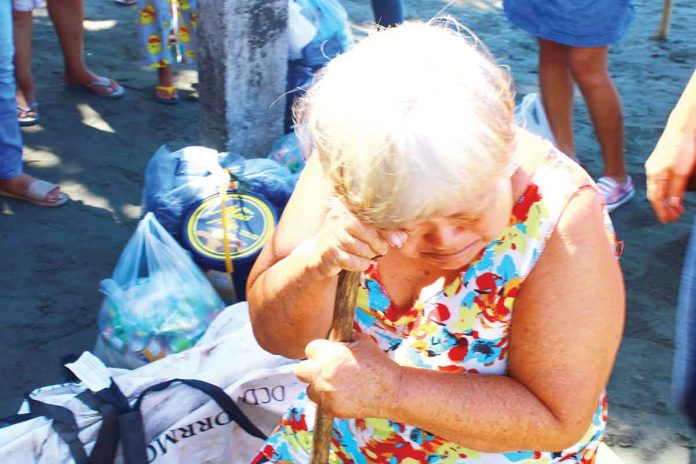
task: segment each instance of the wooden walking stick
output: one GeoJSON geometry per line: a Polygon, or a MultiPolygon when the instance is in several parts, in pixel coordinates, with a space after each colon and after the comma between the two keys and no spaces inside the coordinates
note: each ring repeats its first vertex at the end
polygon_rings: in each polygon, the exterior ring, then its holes
{"type": "Polygon", "coordinates": [[[659,32],[657,38],[659,40],[666,40],[670,24],[672,6],[673,0],[664,0],[663,4],[663,8],[662,15],[659,32]]]}
{"type": "MultiPolygon", "coordinates": [[[[343,271],[339,273],[334,309],[332,328],[328,338],[333,341],[344,342],[351,342],[357,291],[361,272],[343,271]]],[[[319,407],[316,413],[313,438],[313,446],[311,458],[311,464],[327,464],[328,460],[333,429],[333,415],[319,407]]]]}

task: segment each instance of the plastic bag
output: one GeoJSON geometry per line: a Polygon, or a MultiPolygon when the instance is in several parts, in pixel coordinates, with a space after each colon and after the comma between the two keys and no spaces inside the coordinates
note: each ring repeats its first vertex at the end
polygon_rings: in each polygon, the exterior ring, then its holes
{"type": "Polygon", "coordinates": [[[114,367],[132,368],[191,347],[205,332],[210,323],[225,305],[201,271],[194,263],[189,255],[157,221],[152,213],[148,213],[141,221],[118,261],[112,277],[101,282],[100,289],[105,295],[98,319],[101,340],[100,351],[111,352],[104,355],[114,367]]]}
{"type": "Polygon", "coordinates": [[[294,131],[283,136],[275,141],[267,157],[268,158],[288,168],[294,174],[300,173],[304,168],[306,161],[302,143],[294,131]]]}
{"type": "Polygon", "coordinates": [[[530,93],[525,96],[520,104],[515,109],[514,116],[514,120],[516,124],[541,137],[550,141],[555,147],[557,144],[555,138],[551,129],[539,94],[535,93],[530,93]]]}
{"type": "Polygon", "coordinates": [[[349,27],[348,16],[343,6],[336,0],[289,0],[288,30],[289,44],[289,58],[286,89],[287,94],[284,124],[286,132],[290,132],[293,126],[292,115],[292,107],[295,100],[303,95],[306,90],[312,85],[315,71],[323,66],[332,59],[348,50],[355,42],[349,27]]]}
{"type": "Polygon", "coordinates": [[[289,60],[298,60],[302,58],[302,51],[312,40],[316,35],[318,31],[317,27],[305,16],[301,13],[302,6],[295,1],[290,0],[288,7],[288,30],[289,60]]]}
{"type": "Polygon", "coordinates": [[[183,219],[189,209],[195,204],[219,192],[221,185],[229,185],[230,177],[225,169],[230,171],[234,179],[238,182],[239,190],[260,194],[270,200],[280,215],[295,187],[296,179],[286,167],[274,161],[261,158],[245,158],[239,154],[219,152],[208,148],[197,146],[188,147],[172,152],[165,146],[161,146],[147,164],[142,203],[144,214],[152,211],[162,226],[175,238],[180,239],[183,219]]]}
{"type": "Polygon", "coordinates": [[[350,31],[347,13],[342,5],[336,0],[293,0],[296,4],[300,6],[302,15],[307,18],[317,31],[312,40],[302,49],[301,58],[305,65],[314,68],[322,66],[332,59],[344,52],[354,44],[354,40],[350,31]]]}
{"type": "Polygon", "coordinates": [[[153,212],[160,223],[173,237],[180,238],[181,224],[183,216],[189,207],[196,202],[208,197],[218,191],[221,183],[228,183],[228,177],[220,165],[218,159],[218,152],[208,148],[197,146],[186,147],[172,152],[165,146],[161,146],[150,159],[146,168],[142,203],[143,213],[153,212]]]}
{"type": "Polygon", "coordinates": [[[230,162],[224,156],[220,162],[223,167],[229,170],[234,179],[238,184],[237,191],[259,194],[271,201],[280,216],[295,187],[296,180],[292,173],[287,167],[272,159],[260,158],[241,159],[230,162]]]}

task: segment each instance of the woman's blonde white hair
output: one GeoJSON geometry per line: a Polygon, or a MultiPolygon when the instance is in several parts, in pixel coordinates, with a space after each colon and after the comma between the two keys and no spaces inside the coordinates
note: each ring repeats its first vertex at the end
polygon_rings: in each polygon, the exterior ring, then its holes
{"type": "Polygon", "coordinates": [[[509,73],[495,63],[481,43],[471,36],[466,36],[448,20],[425,23],[410,22],[397,27],[374,32],[347,52],[329,63],[319,79],[294,109],[300,134],[318,157],[339,198],[359,217],[369,223],[382,227],[402,226],[433,213],[445,206],[461,201],[463,209],[496,179],[508,170],[514,149],[514,135],[512,124],[514,97],[509,73]]]}

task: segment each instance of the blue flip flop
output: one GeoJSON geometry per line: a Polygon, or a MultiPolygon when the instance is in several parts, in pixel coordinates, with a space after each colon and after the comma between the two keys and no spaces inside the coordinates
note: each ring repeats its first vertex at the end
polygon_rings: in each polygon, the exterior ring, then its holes
{"type": "Polygon", "coordinates": [[[69,84],[70,87],[83,90],[93,95],[109,99],[117,99],[123,97],[125,89],[112,79],[104,77],[99,77],[98,79],[86,85],[74,84],[69,84]],[[95,90],[100,87],[109,89],[112,91],[107,93],[95,90]]]}

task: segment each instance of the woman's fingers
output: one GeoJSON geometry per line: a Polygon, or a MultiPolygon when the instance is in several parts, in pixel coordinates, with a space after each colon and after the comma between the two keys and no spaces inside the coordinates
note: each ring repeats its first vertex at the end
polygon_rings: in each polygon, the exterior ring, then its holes
{"type": "Polygon", "coordinates": [[[294,370],[295,376],[304,383],[311,384],[317,374],[319,367],[313,360],[305,360],[299,363],[298,363],[294,370]]]}
{"type": "Polygon", "coordinates": [[[345,230],[354,240],[354,250],[362,256],[371,258],[377,256],[381,256],[387,253],[389,245],[385,239],[383,239],[375,228],[364,223],[354,216],[352,216],[345,225],[345,230]]]}
{"type": "Polygon", "coordinates": [[[683,213],[683,207],[682,202],[688,179],[687,177],[670,172],[663,172],[655,174],[648,174],[647,179],[647,196],[659,221],[664,223],[676,221],[683,213]]]}
{"type": "Polygon", "coordinates": [[[395,230],[385,230],[379,231],[379,235],[392,247],[397,249],[402,248],[409,236],[407,232],[401,229],[395,230]]]}

